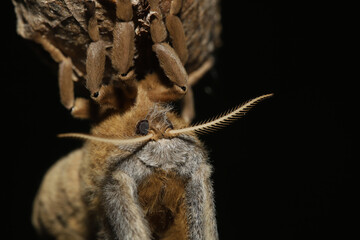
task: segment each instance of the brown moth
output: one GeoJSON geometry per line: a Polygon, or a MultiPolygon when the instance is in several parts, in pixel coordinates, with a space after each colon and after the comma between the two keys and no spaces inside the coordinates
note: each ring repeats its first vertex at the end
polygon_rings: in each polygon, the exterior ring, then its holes
{"type": "Polygon", "coordinates": [[[273,95],[271,94],[260,96],[211,121],[196,125],[190,126],[180,117],[171,111],[171,106],[152,102],[143,89],[139,89],[139,96],[135,105],[124,114],[114,114],[93,127],[90,135],[77,133],[60,134],[60,137],[74,137],[87,140],[83,148],[76,150],[57,162],[46,175],[35,200],[32,221],[39,233],[52,236],[58,239],[130,239],[135,240],[166,239],[211,240],[218,239],[211,175],[212,168],[208,161],[207,152],[194,133],[206,133],[224,126],[241,117],[257,103],[273,95]]]}
{"type": "Polygon", "coordinates": [[[39,43],[59,65],[59,85],[61,102],[74,117],[93,120],[91,134],[69,133],[59,137],[75,137],[85,140],[84,146],[59,160],[46,174],[34,202],[32,222],[39,234],[57,239],[104,239],[135,240],[166,239],[211,240],[218,239],[211,175],[212,169],[205,149],[196,135],[215,130],[228,124],[243,115],[258,102],[271,96],[271,94],[260,96],[210,121],[196,125],[189,125],[195,114],[191,88],[213,65],[212,51],[219,45],[220,25],[219,0],[13,0],[18,20],[18,34],[39,43]],[[176,114],[169,103],[182,100],[183,104],[181,115],[176,114]]]}

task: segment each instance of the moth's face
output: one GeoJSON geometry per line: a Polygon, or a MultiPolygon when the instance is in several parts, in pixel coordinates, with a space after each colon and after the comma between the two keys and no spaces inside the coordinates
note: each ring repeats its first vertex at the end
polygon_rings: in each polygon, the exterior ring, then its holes
{"type": "Polygon", "coordinates": [[[114,144],[93,142],[95,148],[107,148],[107,151],[101,151],[108,156],[98,156],[97,159],[116,159],[131,158],[130,162],[140,162],[144,165],[151,167],[159,167],[165,169],[173,169],[184,165],[189,166],[196,163],[198,159],[203,159],[205,155],[200,142],[191,134],[172,135],[169,131],[183,128],[187,126],[184,120],[174,113],[170,112],[171,108],[159,105],[155,105],[148,110],[142,109],[136,109],[132,112],[126,113],[123,115],[115,115],[111,116],[93,129],[93,136],[101,136],[107,139],[116,139],[114,144]],[[139,141],[131,142],[134,140],[143,139],[143,141],[139,141]]]}
{"type": "Polygon", "coordinates": [[[159,141],[162,139],[170,139],[174,138],[174,135],[169,134],[170,130],[183,128],[187,126],[184,120],[174,113],[170,111],[171,107],[158,104],[154,104],[147,108],[138,106],[133,108],[133,110],[121,115],[122,114],[114,114],[106,119],[93,129],[92,135],[110,139],[119,139],[119,145],[125,144],[126,145],[130,145],[138,140],[142,143],[150,141],[159,141]],[[127,144],[126,144],[127,140],[131,141],[127,144]]]}
{"type": "Polygon", "coordinates": [[[110,116],[102,121],[92,129],[92,135],[75,133],[62,134],[61,137],[76,137],[103,144],[102,146],[93,146],[96,148],[101,149],[105,148],[109,151],[114,149],[109,148],[108,145],[116,146],[120,149],[134,149],[151,141],[166,142],[165,140],[170,140],[182,138],[188,138],[197,141],[193,136],[196,133],[207,133],[216,130],[229,124],[233,121],[241,117],[257,103],[272,96],[274,94],[266,94],[253,99],[238,107],[221,115],[214,119],[195,125],[188,127],[184,120],[171,111],[171,108],[148,101],[140,101],[130,110],[122,114],[118,113],[110,116]]]}
{"type": "Polygon", "coordinates": [[[177,169],[182,166],[190,166],[197,163],[200,159],[204,159],[205,153],[195,138],[187,135],[180,136],[171,138],[163,138],[156,140],[151,140],[144,144],[137,150],[133,160],[138,160],[147,166],[151,167],[160,168],[167,170],[173,169],[177,169]]]}

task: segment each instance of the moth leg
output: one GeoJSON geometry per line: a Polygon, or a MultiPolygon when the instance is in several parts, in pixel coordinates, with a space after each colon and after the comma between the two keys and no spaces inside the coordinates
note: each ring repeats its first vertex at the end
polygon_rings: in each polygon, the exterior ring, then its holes
{"type": "MultiPolygon", "coordinates": [[[[156,55],[159,61],[160,66],[163,70],[168,79],[177,87],[176,92],[180,91],[184,95],[187,90],[187,86],[188,76],[183,64],[184,59],[183,55],[181,60],[175,49],[165,42],[167,39],[167,29],[164,23],[162,14],[159,5],[159,0],[149,0],[150,10],[148,17],[150,20],[150,32],[152,40],[154,44],[152,48],[156,55]]],[[[172,21],[173,19],[169,20],[169,25],[176,31],[180,30],[172,26],[178,26],[172,23],[177,21],[172,21]]],[[[173,99],[174,100],[179,99],[175,93],[173,99]]],[[[176,10],[175,4],[173,8],[176,10]]],[[[178,4],[180,2],[174,1],[178,4]]],[[[175,37],[174,33],[172,36],[175,37]]]]}
{"type": "Polygon", "coordinates": [[[151,240],[151,234],[141,206],[139,204],[137,197],[137,189],[135,181],[125,173],[120,171],[116,171],[106,181],[103,189],[103,205],[106,224],[108,227],[108,231],[102,231],[109,236],[107,237],[110,239],[139,240],[151,240]]]}
{"type": "Polygon", "coordinates": [[[134,22],[116,22],[113,32],[114,41],[113,42],[112,57],[111,55],[112,64],[114,68],[119,74],[120,79],[125,80],[121,77],[124,77],[128,75],[129,69],[133,66],[134,62],[133,60],[135,49],[134,40],[135,36],[134,27],[134,22]]]}
{"type": "Polygon", "coordinates": [[[214,63],[214,59],[215,58],[211,57],[203,63],[199,68],[189,74],[189,81],[188,81],[190,86],[194,86],[209,70],[213,67],[214,63]]]}
{"type": "Polygon", "coordinates": [[[166,18],[166,27],[169,33],[171,39],[172,45],[184,66],[187,61],[188,57],[188,52],[186,44],[186,38],[182,23],[179,17],[177,16],[180,12],[182,5],[183,0],[174,0],[171,2],[170,13],[166,18]]]}
{"type": "Polygon", "coordinates": [[[188,216],[187,217],[189,224],[189,240],[217,240],[218,236],[213,197],[213,191],[212,184],[210,179],[211,171],[211,166],[204,163],[199,166],[198,170],[193,173],[189,181],[186,186],[186,194],[187,212],[188,216]]]}
{"type": "Polygon", "coordinates": [[[59,69],[58,78],[60,94],[60,100],[63,105],[63,106],[69,110],[74,106],[74,84],[72,76],[73,76],[72,63],[71,59],[69,58],[65,58],[59,65],[59,69]]]}
{"type": "Polygon", "coordinates": [[[111,84],[109,85],[102,85],[98,92],[96,92],[96,95],[91,97],[101,106],[101,112],[105,112],[108,109],[121,109],[125,100],[120,97],[123,95],[122,89],[119,87],[111,84]]]}
{"type": "Polygon", "coordinates": [[[98,41],[100,38],[99,30],[97,20],[95,13],[95,7],[96,9],[95,2],[96,1],[91,1],[91,0],[89,1],[85,1],[85,4],[84,2],[87,11],[86,12],[88,16],[89,20],[88,21],[88,33],[92,41],[98,41]]]}
{"type": "MultiPolygon", "coordinates": [[[[87,50],[86,63],[86,87],[90,92],[91,98],[96,101],[103,84],[103,77],[105,69],[106,53],[105,43],[102,39],[101,41],[99,31],[96,15],[96,5],[95,1],[89,0],[91,1],[85,1],[86,13],[88,17],[88,30],[89,36],[92,41],[89,45],[87,50]]],[[[78,106],[72,110],[73,115],[78,115],[82,118],[90,113],[90,102],[81,100],[77,101],[78,106]],[[83,111],[79,109],[80,106],[83,107],[83,111]]]]}
{"type": "Polygon", "coordinates": [[[165,85],[161,82],[157,73],[151,73],[151,74],[146,75],[144,80],[140,81],[138,86],[146,92],[150,100],[156,102],[166,102],[173,101],[179,99],[184,96],[183,95],[183,90],[178,87],[179,86],[174,85],[170,87],[165,85]]]}
{"type": "Polygon", "coordinates": [[[170,10],[170,14],[174,15],[178,15],[179,14],[183,4],[183,0],[172,0],[171,3],[170,10]]]}
{"type": "MultiPolygon", "coordinates": [[[[94,1],[90,1],[86,2],[87,13],[89,18],[88,23],[88,30],[90,38],[93,42],[90,43],[87,51],[86,66],[87,77],[86,78],[86,86],[90,93],[91,98],[101,106],[96,114],[100,115],[110,108],[119,109],[129,103],[124,95],[130,95],[121,91],[125,88],[130,88],[131,95],[133,92],[133,83],[127,80],[133,80],[135,77],[134,71],[130,69],[134,63],[133,59],[135,50],[135,39],[134,24],[132,21],[133,14],[131,0],[116,0],[116,14],[117,20],[114,27],[113,34],[113,45],[110,56],[111,62],[113,67],[118,73],[118,79],[112,79],[109,84],[104,84],[104,77],[106,58],[106,45],[104,41],[100,39],[100,35],[95,12],[96,2],[94,1]],[[128,87],[120,86],[120,88],[117,80],[128,81],[128,87]]],[[[80,104],[84,104],[83,100],[80,104]]]]}
{"type": "Polygon", "coordinates": [[[113,67],[119,74],[119,78],[122,80],[132,79],[133,73],[129,72],[130,68],[134,65],[135,41],[135,37],[134,24],[132,20],[133,16],[133,13],[131,0],[116,0],[116,13],[117,21],[115,24],[113,32],[113,46],[111,55],[111,59],[113,67]]]}
{"type": "Polygon", "coordinates": [[[72,62],[70,58],[65,58],[59,65],[59,78],[58,76],[59,81],[60,97],[61,102],[69,111],[71,108],[71,113],[74,117],[82,119],[88,119],[91,117],[90,104],[89,100],[81,98],[76,98],[75,100],[74,92],[73,69],[72,62]]]}
{"type": "Polygon", "coordinates": [[[87,74],[86,79],[86,86],[87,88],[90,92],[92,96],[97,95],[95,94],[99,91],[102,84],[104,71],[105,69],[105,65],[106,55],[105,44],[102,40],[98,40],[100,41],[90,43],[90,44],[87,51],[86,66],[86,70],[87,74]]]}
{"type": "Polygon", "coordinates": [[[91,117],[91,104],[89,99],[81,98],[76,98],[74,104],[74,105],[71,110],[71,115],[76,118],[83,119],[90,119],[91,117]]]}
{"type": "MultiPolygon", "coordinates": [[[[77,117],[77,112],[85,112],[81,109],[84,104],[79,105],[75,99],[74,94],[74,81],[79,81],[73,73],[74,69],[78,76],[82,76],[81,72],[73,65],[71,59],[63,55],[62,52],[53,45],[46,39],[40,35],[35,35],[35,41],[41,44],[45,50],[49,52],[52,58],[57,62],[59,62],[59,67],[58,78],[60,94],[60,100],[64,107],[71,110],[73,116],[77,117]],[[74,108],[76,109],[74,112],[74,108]]],[[[80,118],[87,118],[90,117],[82,113],[80,118]]]]}
{"type": "Polygon", "coordinates": [[[66,57],[65,57],[61,51],[57,48],[48,40],[43,36],[42,36],[39,34],[35,34],[34,39],[34,41],[42,45],[43,48],[48,52],[49,52],[50,56],[58,63],[62,62],[66,57]]]}
{"type": "Polygon", "coordinates": [[[86,65],[86,86],[92,95],[96,94],[99,90],[102,83],[104,70],[105,70],[105,65],[106,55],[105,44],[100,38],[98,26],[95,9],[96,9],[96,5],[95,1],[91,0],[89,1],[85,1],[86,13],[88,16],[88,33],[90,38],[93,42],[90,43],[87,50],[86,65]]]}
{"type": "Polygon", "coordinates": [[[181,115],[183,119],[184,119],[186,123],[191,123],[195,116],[195,111],[194,96],[193,91],[191,87],[189,87],[187,93],[183,99],[183,103],[182,101],[183,106],[181,111],[181,115]]]}
{"type": "Polygon", "coordinates": [[[181,115],[184,120],[189,123],[194,119],[195,115],[194,97],[193,95],[192,86],[196,84],[212,67],[214,63],[214,58],[211,57],[211,58],[206,61],[197,69],[191,73],[189,75],[189,81],[188,79],[189,86],[188,91],[183,100],[183,106],[182,110],[181,115]]]}

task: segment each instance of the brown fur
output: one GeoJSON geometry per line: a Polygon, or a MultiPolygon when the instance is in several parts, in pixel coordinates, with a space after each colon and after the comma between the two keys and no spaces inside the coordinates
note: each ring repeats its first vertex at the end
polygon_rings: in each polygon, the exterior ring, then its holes
{"type": "Polygon", "coordinates": [[[90,224],[85,205],[81,198],[79,191],[81,187],[80,183],[79,172],[83,155],[83,150],[76,150],[60,160],[47,172],[41,185],[34,203],[33,209],[32,222],[36,229],[42,235],[56,236],[59,239],[89,239],[90,234],[89,229],[90,224]]]}
{"type": "MultiPolygon", "coordinates": [[[[138,93],[137,102],[130,111],[127,111],[123,114],[114,114],[109,116],[98,125],[94,126],[91,133],[96,136],[105,136],[111,138],[125,139],[134,136],[136,126],[139,120],[145,119],[149,111],[153,104],[148,98],[145,93],[145,91],[140,88],[138,93]]],[[[101,183],[105,175],[106,177],[107,165],[107,159],[112,155],[121,154],[124,152],[116,147],[116,146],[94,141],[95,142],[88,142],[85,147],[87,155],[85,156],[81,171],[84,180],[90,188],[96,190],[101,188],[101,183]]],[[[168,116],[175,129],[185,127],[186,123],[174,113],[169,113],[168,116]]],[[[96,197],[100,195],[98,194],[93,198],[88,198],[90,205],[93,206],[97,205],[100,200],[96,197]]]]}
{"type": "MultiPolygon", "coordinates": [[[[207,182],[203,184],[202,177],[209,178],[211,171],[209,166],[197,163],[193,166],[198,170],[192,173],[191,168],[187,167],[179,171],[175,166],[170,168],[151,165],[152,157],[147,157],[145,153],[139,154],[146,157],[146,162],[138,161],[135,156],[136,152],[130,152],[118,146],[99,141],[88,141],[81,150],[77,150],[54,165],[46,175],[34,203],[33,214],[33,223],[38,231],[53,236],[58,240],[67,239],[80,240],[90,239],[96,235],[100,239],[114,239],[125,234],[130,239],[135,239],[174,240],[203,239],[202,236],[210,236],[205,239],[216,239],[216,231],[211,185],[207,182]],[[208,219],[200,220],[205,213],[208,219]],[[132,163],[141,165],[131,165],[132,163]]],[[[92,135],[107,138],[124,139],[137,137],[136,128],[139,120],[149,119],[151,131],[165,132],[167,127],[161,128],[166,113],[166,119],[174,129],[181,129],[187,126],[183,119],[174,113],[169,112],[169,108],[155,104],[147,97],[146,91],[140,88],[138,94],[137,101],[131,109],[121,114],[117,113],[110,114],[99,123],[94,125],[91,132],[92,135]]],[[[202,161],[199,153],[186,164],[191,164],[197,160],[202,161]]],[[[151,147],[152,143],[148,143],[145,147],[151,147]]],[[[159,141],[170,139],[159,139],[159,141]]]]}
{"type": "Polygon", "coordinates": [[[158,170],[140,183],[138,189],[139,201],[144,210],[147,221],[148,220],[154,239],[179,240],[183,240],[187,239],[187,231],[186,210],[184,202],[185,200],[185,181],[177,176],[174,172],[167,172],[158,170]]]}

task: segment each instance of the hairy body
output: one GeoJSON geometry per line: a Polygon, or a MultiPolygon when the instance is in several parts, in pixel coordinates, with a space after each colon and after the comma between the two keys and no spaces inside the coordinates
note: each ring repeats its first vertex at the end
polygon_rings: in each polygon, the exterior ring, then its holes
{"type": "MultiPolygon", "coordinates": [[[[52,236],[58,239],[127,239],[131,240],[162,239],[217,239],[217,233],[212,188],[210,179],[211,167],[207,161],[207,154],[201,142],[193,134],[183,134],[172,138],[160,137],[137,146],[119,146],[103,142],[91,141],[86,142],[83,148],[75,151],[62,159],[51,168],[45,177],[34,203],[33,222],[38,231],[52,236]]],[[[92,135],[123,139],[136,136],[136,128],[139,121],[145,119],[149,122],[150,130],[162,133],[167,129],[172,128],[177,129],[186,126],[185,122],[167,108],[142,98],[131,110],[123,114],[115,113],[110,116],[93,128],[92,135]]]]}
{"type": "Polygon", "coordinates": [[[44,236],[57,236],[57,239],[90,239],[90,220],[88,214],[87,216],[86,206],[80,194],[80,178],[79,171],[82,159],[83,159],[83,150],[79,149],[74,151],[60,160],[50,168],[44,178],[34,202],[32,221],[33,224],[39,233],[44,236]]]}

